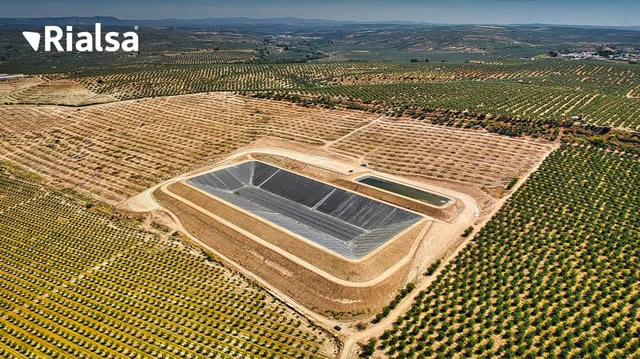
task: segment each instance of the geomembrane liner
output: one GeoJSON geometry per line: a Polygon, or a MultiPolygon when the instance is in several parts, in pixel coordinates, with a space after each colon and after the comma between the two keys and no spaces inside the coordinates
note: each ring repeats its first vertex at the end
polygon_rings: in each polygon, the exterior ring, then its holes
{"type": "Polygon", "coordinates": [[[354,193],[257,161],[250,161],[188,179],[187,183],[223,200],[282,227],[330,250],[350,259],[358,259],[368,254],[421,219],[421,216],[397,207],[354,193]]]}
{"type": "Polygon", "coordinates": [[[370,176],[364,176],[356,181],[362,183],[375,187],[407,197],[414,199],[436,206],[441,207],[452,202],[452,200],[446,197],[408,186],[376,177],[370,176]]]}

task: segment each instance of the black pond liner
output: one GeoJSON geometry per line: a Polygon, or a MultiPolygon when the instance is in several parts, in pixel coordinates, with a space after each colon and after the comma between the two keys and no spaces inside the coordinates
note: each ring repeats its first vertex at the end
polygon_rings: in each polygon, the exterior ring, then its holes
{"type": "Polygon", "coordinates": [[[394,206],[359,195],[258,161],[250,161],[188,179],[187,183],[208,193],[301,236],[347,258],[356,259],[363,257],[420,220],[422,216],[394,206]]]}

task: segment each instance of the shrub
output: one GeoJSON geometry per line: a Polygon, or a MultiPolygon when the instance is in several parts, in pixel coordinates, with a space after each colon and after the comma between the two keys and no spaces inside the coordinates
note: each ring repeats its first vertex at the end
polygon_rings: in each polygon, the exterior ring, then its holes
{"type": "Polygon", "coordinates": [[[365,358],[371,357],[375,351],[377,340],[376,338],[371,338],[367,343],[367,344],[362,347],[362,354],[361,356],[365,358]]]}
{"type": "Polygon", "coordinates": [[[442,260],[438,259],[430,265],[427,269],[425,273],[426,276],[429,276],[433,274],[441,264],[441,261],[442,260]]]}
{"type": "Polygon", "coordinates": [[[465,230],[461,236],[466,238],[467,237],[473,233],[475,227],[471,226],[466,229],[465,230]]]}

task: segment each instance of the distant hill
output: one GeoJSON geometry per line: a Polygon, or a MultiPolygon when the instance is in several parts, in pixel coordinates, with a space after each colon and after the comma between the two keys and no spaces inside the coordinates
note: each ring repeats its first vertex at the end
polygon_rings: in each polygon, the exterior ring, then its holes
{"type": "MultiPolygon", "coordinates": [[[[457,25],[451,24],[439,24],[424,22],[416,22],[396,20],[382,21],[349,21],[318,19],[308,19],[292,17],[258,18],[241,17],[219,18],[187,19],[180,19],[172,18],[153,20],[120,19],[108,16],[97,16],[93,17],[56,17],[34,18],[0,18],[0,26],[25,26],[40,27],[46,25],[53,25],[62,26],[67,25],[90,26],[98,22],[110,26],[160,26],[190,28],[249,26],[272,26],[317,27],[329,27],[351,25],[420,25],[457,25]]],[[[608,28],[624,30],[640,30],[640,26],[613,26],[609,27],[603,26],[575,25],[531,24],[511,24],[509,25],[498,25],[506,27],[538,26],[551,27],[598,28],[608,28]]]]}
{"type": "Polygon", "coordinates": [[[0,25],[21,25],[34,26],[55,25],[59,26],[64,25],[92,25],[98,22],[107,25],[128,25],[130,24],[129,20],[121,20],[114,17],[107,17],[97,16],[95,17],[63,17],[29,18],[0,18],[0,25]]]}
{"type": "Polygon", "coordinates": [[[22,25],[33,26],[56,25],[92,25],[99,21],[102,25],[121,26],[137,25],[158,26],[194,27],[209,26],[242,25],[264,25],[323,26],[335,26],[358,23],[354,21],[340,21],[317,19],[303,19],[290,17],[270,18],[260,19],[244,17],[222,18],[190,19],[174,19],[174,18],[155,20],[125,20],[112,17],[96,16],[98,17],[59,17],[53,18],[49,17],[45,18],[0,18],[0,25],[22,25]]]}
{"type": "Polygon", "coordinates": [[[182,19],[171,18],[155,20],[143,20],[119,19],[114,17],[102,16],[94,17],[53,17],[39,18],[0,18],[0,25],[11,26],[78,25],[92,25],[99,21],[102,25],[119,26],[131,26],[135,25],[158,26],[189,27],[237,26],[263,26],[274,25],[297,26],[336,26],[362,24],[395,24],[399,25],[426,24],[406,21],[388,21],[366,22],[332,20],[320,19],[307,19],[291,17],[263,18],[236,17],[224,18],[182,19]]]}

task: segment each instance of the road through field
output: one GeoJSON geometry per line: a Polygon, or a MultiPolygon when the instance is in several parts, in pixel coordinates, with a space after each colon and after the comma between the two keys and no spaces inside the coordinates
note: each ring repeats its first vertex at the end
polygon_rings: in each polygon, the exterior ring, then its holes
{"type": "Polygon", "coordinates": [[[385,115],[382,115],[377,118],[369,123],[350,132],[341,137],[331,141],[326,141],[324,147],[323,145],[323,149],[328,150],[329,150],[330,146],[342,140],[347,138],[357,132],[373,126],[377,123],[385,119],[385,115]]]}
{"type": "MultiPolygon", "coordinates": [[[[165,193],[179,200],[184,201],[167,190],[168,185],[192,176],[203,170],[199,169],[159,184],[122,203],[119,207],[123,209],[139,212],[162,210],[169,214],[181,232],[185,233],[190,239],[265,287],[281,299],[312,320],[323,325],[329,331],[336,325],[343,327],[338,336],[345,342],[339,358],[352,358],[356,350],[355,344],[380,335],[393,324],[395,320],[409,309],[415,297],[432,283],[445,265],[455,257],[470,242],[471,237],[464,241],[458,248],[451,252],[432,276],[424,277],[419,275],[424,268],[413,271],[410,277],[418,278],[416,290],[411,293],[392,311],[390,315],[378,323],[363,331],[357,331],[353,326],[354,322],[347,322],[330,319],[311,311],[255,274],[241,267],[240,265],[190,234],[184,227],[178,217],[174,214],[161,207],[153,197],[153,192],[159,188],[165,193]]],[[[229,162],[242,156],[257,153],[281,156],[313,164],[336,172],[347,173],[357,167],[344,164],[338,165],[335,160],[324,157],[276,147],[258,147],[237,151],[223,162],[229,162]]],[[[476,230],[480,229],[504,203],[526,180],[541,165],[541,160],[526,173],[514,187],[510,194],[500,199],[493,207],[491,212],[480,222],[476,224],[476,230]]],[[[418,249],[407,259],[417,264],[420,259],[424,259],[427,238],[423,238],[418,244],[418,249]]],[[[276,250],[298,264],[318,272],[318,269],[277,247],[271,249],[276,250]]],[[[322,273],[330,279],[345,285],[372,285],[367,282],[355,283],[342,280],[334,277],[327,273],[322,273]]],[[[476,218],[473,214],[475,201],[465,201],[465,211],[470,211],[471,216],[458,216],[476,218]]],[[[459,236],[469,224],[461,222],[452,238],[459,236]]],[[[245,233],[251,238],[261,242],[265,241],[249,233],[245,233]]],[[[210,216],[215,216],[202,209],[195,208],[210,216]]],[[[380,281],[382,277],[377,277],[372,283],[380,281]]],[[[227,222],[220,218],[212,218],[215,220],[227,222]]],[[[431,233],[426,232],[427,237],[431,237],[431,233]]],[[[262,245],[273,246],[266,242],[262,245]]],[[[433,235],[442,235],[437,231],[433,235]]],[[[190,206],[198,207],[189,202],[190,206]]],[[[548,156],[549,152],[543,158],[548,156]]]]}
{"type": "MultiPolygon", "coordinates": [[[[389,315],[378,323],[363,331],[359,331],[350,330],[340,355],[340,359],[356,358],[356,344],[360,342],[363,343],[370,338],[379,337],[386,330],[391,327],[398,317],[402,316],[411,306],[415,298],[419,295],[420,291],[424,290],[436,279],[446,265],[454,259],[472,240],[474,236],[468,236],[466,240],[446,257],[435,272],[431,276],[425,277],[416,283],[416,289],[407,295],[389,315]]],[[[494,206],[491,212],[482,220],[476,224],[474,233],[476,233],[486,225],[493,216],[504,204],[526,181],[541,165],[544,161],[551,153],[559,148],[559,142],[553,145],[553,151],[548,152],[541,160],[524,175],[512,189],[510,193],[499,200],[494,206]]]]}
{"type": "MultiPolygon", "coordinates": [[[[446,254],[440,267],[432,276],[426,277],[420,275],[423,268],[411,272],[410,279],[417,278],[416,289],[400,302],[387,318],[363,331],[358,331],[354,328],[357,321],[340,321],[327,318],[308,309],[253,273],[243,268],[231,259],[223,255],[210,246],[189,234],[175,215],[169,212],[178,229],[186,234],[190,239],[269,290],[282,300],[330,331],[336,325],[343,327],[340,332],[332,331],[344,341],[344,347],[340,354],[340,358],[349,358],[355,355],[357,343],[365,341],[369,338],[378,336],[391,326],[395,320],[409,309],[418,293],[426,288],[434,281],[441,269],[457,255],[470,242],[471,236],[466,239],[454,250],[446,254]]],[[[224,160],[204,169],[199,169],[161,183],[120,204],[121,208],[139,212],[164,210],[153,198],[152,193],[160,187],[167,194],[166,188],[169,184],[189,177],[201,172],[220,166],[244,156],[249,156],[257,153],[282,157],[311,164],[320,168],[345,175],[362,170],[356,158],[334,153],[327,153],[321,149],[304,152],[278,147],[276,143],[266,141],[234,152],[224,160]],[[343,161],[336,161],[337,156],[343,161]]],[[[488,211],[481,214],[481,219],[475,223],[476,230],[480,229],[502,206],[551,152],[559,147],[556,143],[544,148],[544,155],[523,175],[510,193],[496,202],[488,211]]],[[[475,200],[469,196],[470,200],[464,200],[465,211],[470,211],[469,222],[460,222],[455,233],[451,232],[448,240],[455,240],[472,222],[477,220],[475,216],[476,206],[475,200]]],[[[412,268],[434,254],[426,251],[435,251],[426,244],[426,238],[419,243],[417,251],[407,260],[412,260],[412,268]]],[[[386,122],[380,117],[342,136],[341,139],[348,138],[365,127],[379,125],[386,122]]],[[[438,223],[434,223],[427,233],[427,237],[443,235],[437,229],[438,223]]],[[[418,130],[425,127],[420,124],[405,124],[405,127],[418,130]]],[[[494,139],[493,135],[480,133],[479,137],[488,140],[494,139]]],[[[516,139],[510,143],[529,144],[527,139],[516,139]]],[[[300,260],[283,251],[282,254],[295,261],[300,260]]],[[[297,263],[306,267],[308,263],[297,263]]],[[[260,237],[253,239],[263,241],[260,237]]],[[[280,247],[273,249],[282,251],[280,247]]],[[[314,266],[313,271],[319,272],[314,266]]]]}

